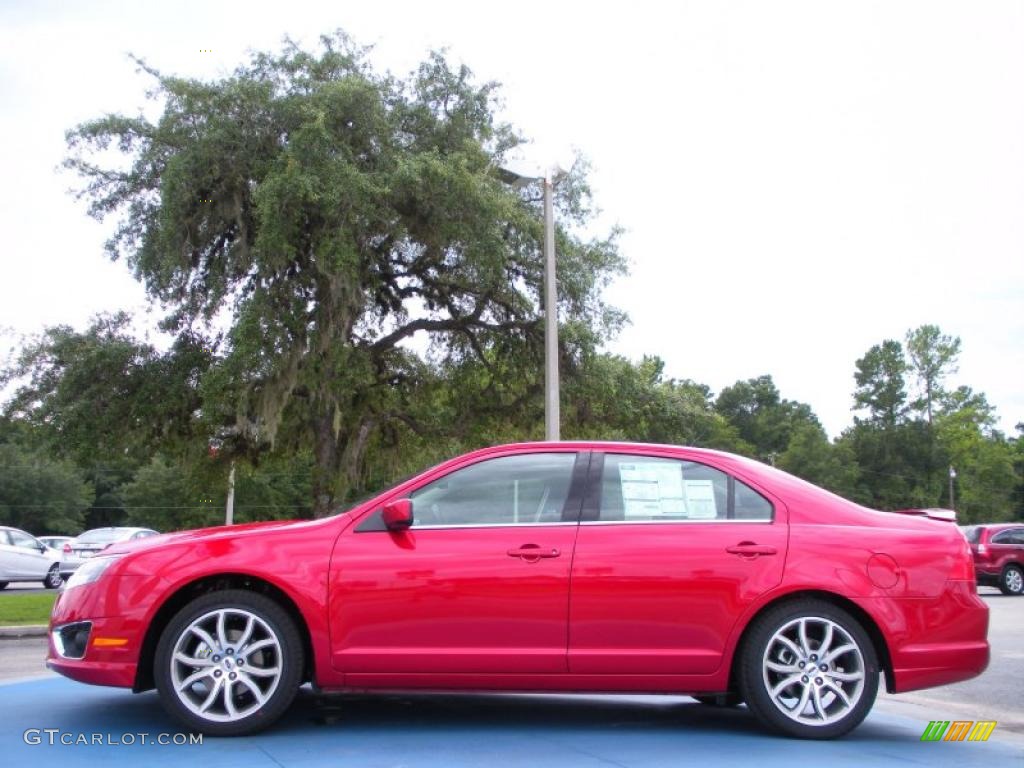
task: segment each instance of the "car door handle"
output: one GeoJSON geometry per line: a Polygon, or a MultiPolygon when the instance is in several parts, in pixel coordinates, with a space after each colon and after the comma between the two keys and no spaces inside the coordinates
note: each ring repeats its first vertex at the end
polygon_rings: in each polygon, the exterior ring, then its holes
{"type": "Polygon", "coordinates": [[[726,547],[726,552],[747,558],[752,558],[760,556],[774,555],[777,554],[777,548],[766,545],[759,545],[753,542],[742,542],[736,545],[726,547]]]}
{"type": "Polygon", "coordinates": [[[525,560],[534,562],[542,558],[554,558],[560,556],[560,551],[555,548],[545,549],[533,544],[528,544],[518,548],[511,549],[507,551],[508,556],[521,558],[525,560]]]}

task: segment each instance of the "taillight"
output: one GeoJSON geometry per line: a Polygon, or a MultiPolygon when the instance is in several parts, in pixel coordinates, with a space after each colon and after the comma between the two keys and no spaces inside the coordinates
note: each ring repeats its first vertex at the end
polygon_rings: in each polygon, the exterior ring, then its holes
{"type": "Polygon", "coordinates": [[[63,553],[66,554],[70,555],[72,553],[72,549],[69,543],[65,543],[63,547],[63,553]]]}
{"type": "Polygon", "coordinates": [[[972,581],[976,579],[974,561],[970,546],[964,541],[964,546],[959,557],[955,558],[948,579],[960,581],[972,581]]]}

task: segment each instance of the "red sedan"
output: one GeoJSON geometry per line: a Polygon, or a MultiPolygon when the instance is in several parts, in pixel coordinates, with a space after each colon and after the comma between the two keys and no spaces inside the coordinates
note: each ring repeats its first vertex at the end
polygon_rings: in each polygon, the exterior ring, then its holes
{"type": "Polygon", "coordinates": [[[314,521],[252,524],[165,535],[114,546],[78,569],[53,607],[48,666],[78,681],[143,690],[156,687],[167,710],[188,727],[218,736],[250,733],[273,723],[289,706],[303,681],[328,691],[379,689],[689,694],[710,705],[744,702],[762,722],[794,736],[826,739],[846,733],[862,721],[873,704],[882,674],[889,691],[901,692],[960,681],[980,674],[988,664],[987,607],[977,596],[971,549],[956,525],[868,510],[763,464],[725,453],[668,446],[580,442],[508,445],[482,450],[446,462],[334,517],[314,521]]]}

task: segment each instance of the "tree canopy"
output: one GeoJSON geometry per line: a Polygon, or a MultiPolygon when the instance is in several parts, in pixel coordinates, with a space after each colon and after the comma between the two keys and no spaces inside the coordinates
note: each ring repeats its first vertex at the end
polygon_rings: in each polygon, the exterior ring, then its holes
{"type": "MultiPolygon", "coordinates": [[[[314,509],[324,515],[357,478],[370,442],[388,427],[411,428],[408,400],[431,376],[430,364],[455,366],[470,358],[482,367],[492,405],[516,406],[517,398],[501,401],[506,379],[537,380],[540,350],[541,208],[535,189],[519,191],[502,182],[498,171],[509,152],[524,140],[495,118],[495,84],[476,82],[468,69],[434,53],[406,78],[374,72],[364,52],[340,32],[309,52],[289,42],[279,54],[259,53],[228,77],[210,82],[169,76],[139,61],[164,109],[158,120],[111,114],[85,123],[68,133],[68,166],[80,175],[91,215],[120,217],[108,253],[127,262],[154,301],[169,309],[162,327],[182,337],[227,316],[229,324],[202,384],[206,415],[218,414],[220,435],[235,454],[252,458],[279,442],[314,454],[314,509]],[[425,334],[429,361],[408,345],[417,334],[425,334]],[[114,146],[130,162],[126,169],[110,161],[105,151],[114,146]]],[[[622,318],[601,300],[600,288],[623,267],[614,233],[587,240],[575,234],[592,218],[583,163],[557,189],[559,318],[572,331],[564,336],[563,355],[599,342],[622,318]]]]}

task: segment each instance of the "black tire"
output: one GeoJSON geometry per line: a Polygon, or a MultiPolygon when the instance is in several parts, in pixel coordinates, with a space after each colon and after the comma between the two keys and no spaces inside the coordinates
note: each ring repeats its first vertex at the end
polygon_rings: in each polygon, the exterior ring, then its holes
{"type": "Polygon", "coordinates": [[[731,691],[723,694],[709,695],[696,695],[692,697],[701,704],[706,706],[720,708],[731,708],[736,707],[743,703],[743,698],[739,693],[731,691]]]}
{"type": "Polygon", "coordinates": [[[6,589],[9,584],[9,582],[5,581],[0,581],[0,590],[6,589]]]}
{"type": "Polygon", "coordinates": [[[294,621],[279,604],[265,596],[244,590],[224,590],[203,595],[182,608],[164,629],[157,646],[154,663],[154,679],[162,704],[171,715],[192,730],[213,736],[236,736],[252,734],[268,727],[282,716],[292,703],[302,682],[304,655],[302,639],[294,621]],[[219,646],[211,648],[188,628],[199,620],[216,622],[215,612],[227,609],[233,619],[249,614],[258,620],[251,636],[276,640],[277,646],[267,651],[259,650],[261,657],[269,656],[280,671],[275,685],[268,691],[260,691],[268,697],[260,704],[251,693],[243,689],[241,676],[257,685],[270,684],[270,676],[248,676],[243,673],[259,667],[245,651],[247,644],[238,648],[237,656],[232,646],[245,633],[236,626],[227,632],[238,632],[225,648],[219,646]],[[212,675],[227,686],[227,694],[214,695],[214,703],[224,702],[224,713],[217,713],[212,706],[208,717],[194,711],[181,698],[195,704],[215,681],[212,675]],[[173,677],[183,674],[180,669],[193,669],[198,673],[208,667],[214,670],[210,676],[202,677],[179,695],[173,677]],[[240,697],[251,710],[243,716],[231,719],[224,701],[235,685],[239,685],[240,697]],[[205,663],[200,666],[185,666],[171,658],[179,641],[190,650],[192,656],[205,663]],[[249,666],[243,669],[238,659],[248,660],[249,666]]]}
{"type": "Polygon", "coordinates": [[[738,674],[741,692],[748,707],[763,724],[786,735],[808,739],[829,739],[844,735],[861,723],[871,709],[877,694],[880,670],[875,649],[869,636],[859,622],[847,612],[827,602],[814,599],[800,599],[770,608],[753,621],[740,652],[738,674]],[[791,643],[802,655],[796,656],[777,637],[777,633],[799,632],[801,619],[807,619],[808,652],[804,652],[800,641],[791,643]],[[854,645],[855,650],[843,652],[836,661],[818,658],[815,647],[820,650],[824,644],[826,631],[832,632],[832,650],[854,645]],[[800,715],[810,708],[811,721],[787,713],[785,701],[777,703],[768,686],[778,689],[780,698],[786,696],[797,700],[788,711],[800,715]],[[859,681],[839,681],[830,675],[859,675],[859,681]],[[769,668],[768,663],[778,668],[790,665],[791,671],[781,672],[769,668]],[[844,703],[835,689],[841,690],[850,703],[844,703]],[[779,687],[787,678],[794,681],[787,687],[779,687]],[[824,721],[821,715],[822,710],[834,720],[824,721]],[[818,663],[826,661],[824,673],[818,669],[818,663]],[[815,701],[823,702],[820,711],[815,701]]]}
{"type": "Polygon", "coordinates": [[[48,589],[57,589],[62,585],[63,581],[60,575],[59,569],[59,565],[55,563],[51,567],[42,583],[48,589]]]}
{"type": "Polygon", "coordinates": [[[1003,568],[999,580],[999,589],[1004,595],[1013,596],[1019,596],[1024,594],[1024,571],[1019,564],[1009,564],[1003,568]]]}

